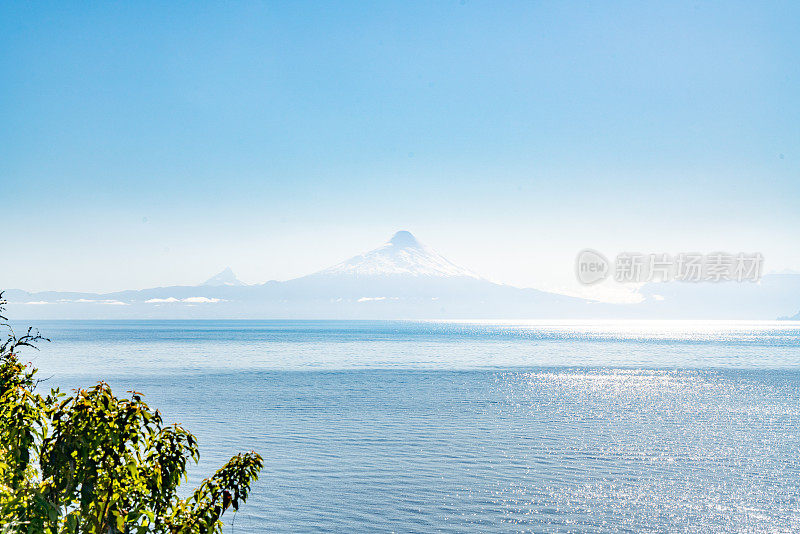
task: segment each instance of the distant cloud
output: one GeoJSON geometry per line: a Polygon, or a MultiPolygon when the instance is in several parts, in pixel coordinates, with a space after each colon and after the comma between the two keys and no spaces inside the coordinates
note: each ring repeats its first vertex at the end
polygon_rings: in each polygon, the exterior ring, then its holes
{"type": "Polygon", "coordinates": [[[154,298],[144,301],[147,303],[172,303],[179,302],[179,300],[173,297],[170,297],[166,298],[154,298]]]}
{"type": "Polygon", "coordinates": [[[362,297],[357,300],[357,302],[381,301],[386,299],[386,297],[362,297]]]}
{"type": "Polygon", "coordinates": [[[32,305],[43,305],[50,304],[49,302],[45,301],[32,301],[28,302],[25,302],[25,304],[32,305]]]}

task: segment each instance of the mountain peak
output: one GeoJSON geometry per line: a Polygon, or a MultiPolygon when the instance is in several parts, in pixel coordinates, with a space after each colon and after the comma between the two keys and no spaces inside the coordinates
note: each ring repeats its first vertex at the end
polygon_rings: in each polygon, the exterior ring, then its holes
{"type": "Polygon", "coordinates": [[[328,276],[333,275],[364,276],[372,277],[379,276],[390,276],[463,277],[479,279],[478,275],[449,261],[431,249],[422,244],[408,231],[399,231],[382,247],[352,258],[315,274],[328,276]]]}
{"type": "Polygon", "coordinates": [[[396,247],[403,248],[413,247],[420,248],[420,243],[416,239],[410,232],[404,230],[396,232],[389,242],[396,247]]]}
{"type": "Polygon", "coordinates": [[[246,285],[237,278],[230,267],[226,267],[225,269],[203,283],[204,286],[242,286],[246,285]]]}

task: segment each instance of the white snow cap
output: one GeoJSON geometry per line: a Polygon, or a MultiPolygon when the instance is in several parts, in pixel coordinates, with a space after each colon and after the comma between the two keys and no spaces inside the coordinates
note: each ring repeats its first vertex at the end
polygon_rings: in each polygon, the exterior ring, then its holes
{"type": "Polygon", "coordinates": [[[397,247],[421,247],[420,243],[416,239],[410,232],[403,230],[404,231],[399,231],[390,239],[389,243],[397,247]]]}
{"type": "Polygon", "coordinates": [[[338,275],[342,274],[364,276],[399,275],[452,277],[466,277],[480,279],[478,275],[466,269],[451,262],[431,249],[422,244],[408,231],[399,231],[382,247],[352,258],[334,266],[316,273],[322,275],[338,275]]]}

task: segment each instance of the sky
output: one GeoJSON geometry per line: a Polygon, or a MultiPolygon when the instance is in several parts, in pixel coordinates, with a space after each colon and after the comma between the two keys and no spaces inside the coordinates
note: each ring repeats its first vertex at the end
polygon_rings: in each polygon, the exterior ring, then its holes
{"type": "Polygon", "coordinates": [[[762,252],[768,272],[800,268],[800,4],[793,2],[453,2],[7,2],[0,5],[0,219],[4,233],[0,287],[39,290],[106,291],[198,283],[229,266],[248,284],[305,275],[377,246],[403,228],[451,260],[493,280],[525,287],[563,288],[575,286],[573,264],[577,252],[589,246],[611,256],[619,252],[762,252]]]}

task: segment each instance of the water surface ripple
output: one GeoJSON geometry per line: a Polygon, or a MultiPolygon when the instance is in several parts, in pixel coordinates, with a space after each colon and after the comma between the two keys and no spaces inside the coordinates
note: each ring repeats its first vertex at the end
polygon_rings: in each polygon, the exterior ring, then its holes
{"type": "Polygon", "coordinates": [[[26,352],[55,386],[72,387],[107,379],[117,391],[136,388],[171,421],[182,422],[201,439],[201,464],[191,471],[191,484],[240,450],[255,449],[264,454],[266,467],[247,504],[225,528],[226,532],[763,532],[800,532],[800,326],[796,323],[549,323],[197,322],[54,322],[37,325],[54,340],[39,353],[26,352]]]}

